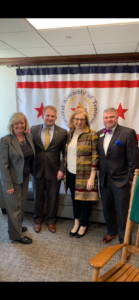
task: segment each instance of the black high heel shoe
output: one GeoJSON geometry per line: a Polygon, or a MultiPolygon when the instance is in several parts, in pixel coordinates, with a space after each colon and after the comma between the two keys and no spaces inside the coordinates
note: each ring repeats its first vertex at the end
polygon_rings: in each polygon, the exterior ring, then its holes
{"type": "Polygon", "coordinates": [[[77,234],[80,227],[80,224],[76,232],[72,233],[70,230],[69,236],[72,237],[73,237],[77,234]]]}
{"type": "Polygon", "coordinates": [[[75,236],[76,238],[80,238],[84,236],[88,228],[88,226],[87,226],[84,233],[83,234],[79,234],[77,231],[77,234],[75,236]]]}

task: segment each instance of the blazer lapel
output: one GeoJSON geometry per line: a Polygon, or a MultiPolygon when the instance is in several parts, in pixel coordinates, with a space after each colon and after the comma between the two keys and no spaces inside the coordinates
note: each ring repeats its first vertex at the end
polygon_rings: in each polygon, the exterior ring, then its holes
{"type": "Polygon", "coordinates": [[[42,123],[41,125],[36,128],[35,139],[35,141],[38,145],[39,143],[39,145],[44,151],[45,148],[41,139],[41,133],[43,125],[42,123]]]}
{"type": "Polygon", "coordinates": [[[54,131],[52,140],[48,148],[54,143],[55,143],[56,140],[58,136],[58,128],[54,123],[54,131]]]}
{"type": "Polygon", "coordinates": [[[121,130],[121,128],[118,124],[114,132],[108,147],[108,150],[110,148],[117,138],[121,130]]]}
{"type": "Polygon", "coordinates": [[[99,139],[99,145],[100,149],[104,152],[104,156],[105,154],[103,145],[105,134],[103,132],[103,130],[102,130],[98,137],[99,139]],[[102,135],[102,136],[101,137],[101,135],[102,135]]]}
{"type": "Polygon", "coordinates": [[[11,137],[11,142],[14,147],[19,154],[24,158],[24,156],[20,145],[17,138],[16,137],[14,133],[13,134],[11,137]]]}

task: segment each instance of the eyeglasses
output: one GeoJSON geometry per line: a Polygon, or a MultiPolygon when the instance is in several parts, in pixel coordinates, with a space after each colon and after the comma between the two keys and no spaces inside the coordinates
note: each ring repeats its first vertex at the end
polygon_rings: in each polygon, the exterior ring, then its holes
{"type": "Polygon", "coordinates": [[[74,118],[74,120],[78,121],[76,122],[80,121],[82,122],[86,121],[86,119],[82,119],[74,118]]]}

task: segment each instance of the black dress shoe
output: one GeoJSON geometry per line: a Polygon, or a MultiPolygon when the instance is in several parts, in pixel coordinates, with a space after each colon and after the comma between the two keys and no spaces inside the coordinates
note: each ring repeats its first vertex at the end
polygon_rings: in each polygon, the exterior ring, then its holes
{"type": "Polygon", "coordinates": [[[19,240],[18,241],[23,244],[31,244],[32,243],[32,239],[29,238],[25,236],[19,240]]]}
{"type": "Polygon", "coordinates": [[[75,237],[78,238],[80,238],[84,236],[88,228],[88,226],[87,226],[84,233],[83,234],[79,234],[78,231],[75,237]]]}
{"type": "Polygon", "coordinates": [[[80,225],[75,233],[74,231],[74,233],[70,231],[69,235],[70,237],[74,237],[77,233],[80,227],[80,225]]]}
{"type": "Polygon", "coordinates": [[[22,227],[22,232],[23,232],[27,231],[27,227],[22,227]]]}

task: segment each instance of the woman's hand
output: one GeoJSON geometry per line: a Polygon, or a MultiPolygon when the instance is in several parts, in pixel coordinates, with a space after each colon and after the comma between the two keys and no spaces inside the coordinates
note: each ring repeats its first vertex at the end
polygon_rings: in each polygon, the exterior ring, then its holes
{"type": "Polygon", "coordinates": [[[87,183],[87,189],[88,191],[93,189],[94,188],[94,184],[95,178],[92,178],[90,177],[87,183]]]}
{"type": "Polygon", "coordinates": [[[96,171],[92,171],[90,175],[90,178],[88,179],[87,186],[87,190],[92,190],[94,187],[95,181],[96,171]]]}
{"type": "Polygon", "coordinates": [[[10,189],[12,190],[7,190],[8,195],[9,194],[13,194],[14,193],[14,189],[10,189]]]}

